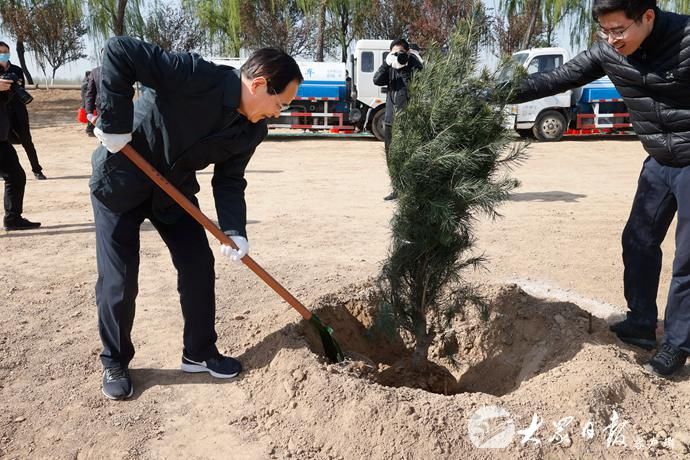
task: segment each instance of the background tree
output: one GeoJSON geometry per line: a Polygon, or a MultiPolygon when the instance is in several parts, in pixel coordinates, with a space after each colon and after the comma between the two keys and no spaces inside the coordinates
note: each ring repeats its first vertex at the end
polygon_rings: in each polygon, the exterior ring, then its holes
{"type": "Polygon", "coordinates": [[[415,37],[409,37],[410,24],[416,19],[418,13],[415,7],[415,2],[408,0],[368,0],[358,11],[360,16],[357,22],[359,26],[358,34],[360,38],[381,39],[391,40],[401,37],[408,37],[415,43],[415,37]]]}
{"type": "Polygon", "coordinates": [[[64,2],[57,0],[45,0],[40,2],[35,2],[30,8],[18,10],[15,18],[18,32],[24,37],[30,49],[36,56],[38,64],[45,76],[47,67],[51,67],[51,85],[57,69],[67,63],[86,57],[83,53],[84,45],[82,38],[87,33],[87,28],[81,19],[70,12],[64,2]]]}
{"type": "MultiPolygon", "coordinates": [[[[416,43],[422,48],[429,48],[435,46],[443,46],[447,44],[459,21],[476,14],[483,19],[477,21],[476,27],[485,27],[488,23],[483,5],[472,0],[418,0],[415,4],[415,12],[413,21],[409,27],[409,37],[411,41],[416,43]]],[[[480,34],[485,37],[486,28],[480,34]]]]}
{"type": "Polygon", "coordinates": [[[477,72],[478,49],[485,27],[485,16],[476,8],[476,14],[461,22],[451,38],[446,53],[435,51],[428,54],[424,70],[417,73],[410,86],[410,100],[405,110],[396,115],[390,152],[390,171],[392,183],[399,196],[392,221],[392,238],[390,250],[379,280],[382,302],[378,317],[380,324],[387,324],[410,332],[415,340],[413,356],[414,366],[422,367],[426,362],[429,348],[435,336],[449,326],[450,319],[468,302],[482,303],[475,289],[463,280],[464,269],[480,265],[483,258],[469,254],[475,243],[473,225],[479,212],[497,216],[496,208],[519,183],[506,175],[506,169],[523,158],[523,149],[512,146],[512,135],[504,125],[502,106],[489,104],[476,96],[494,85],[490,74],[477,72]]]}
{"type": "Polygon", "coordinates": [[[230,57],[239,57],[242,47],[242,41],[241,0],[183,0],[183,5],[189,8],[190,11],[194,11],[199,19],[201,26],[208,32],[209,46],[211,48],[215,47],[218,53],[230,57]]]}
{"type": "Polygon", "coordinates": [[[17,58],[25,76],[26,82],[30,84],[34,84],[32,76],[26,64],[26,59],[25,54],[26,50],[25,45],[25,38],[22,34],[22,29],[17,22],[18,19],[24,17],[28,8],[30,7],[31,2],[19,0],[0,0],[0,18],[2,30],[10,34],[15,40],[17,58]]]}
{"type": "Polygon", "coordinates": [[[264,47],[274,47],[282,49],[290,55],[303,55],[312,54],[315,50],[317,19],[313,16],[307,16],[296,0],[258,0],[242,2],[240,14],[241,18],[241,28],[243,32],[243,47],[250,51],[264,47]]]}
{"type": "MultiPolygon", "coordinates": [[[[492,18],[492,23],[491,28],[493,32],[494,42],[499,56],[508,56],[517,51],[521,50],[522,42],[531,19],[529,15],[525,14],[519,14],[505,17],[502,15],[492,18]]],[[[533,37],[528,47],[545,46],[553,46],[541,40],[543,34],[541,21],[538,21],[536,27],[536,33],[533,37]]]]}
{"type": "Polygon", "coordinates": [[[133,25],[134,34],[147,41],[158,45],[167,50],[180,52],[204,49],[206,36],[205,30],[200,25],[198,17],[183,7],[166,4],[156,4],[140,25],[133,25]]]}
{"type": "MultiPolygon", "coordinates": [[[[87,17],[91,38],[98,42],[102,41],[112,36],[125,35],[137,27],[132,27],[133,24],[141,24],[142,20],[141,9],[143,0],[87,0],[86,7],[88,12],[87,17]]],[[[82,7],[81,3],[75,3],[71,0],[73,2],[71,7],[72,11],[80,11],[82,7]]]]}
{"type": "Polygon", "coordinates": [[[361,28],[359,22],[362,17],[362,10],[367,4],[366,0],[327,0],[327,16],[329,20],[330,29],[335,36],[339,47],[341,62],[347,62],[349,46],[356,37],[358,32],[361,28]]]}

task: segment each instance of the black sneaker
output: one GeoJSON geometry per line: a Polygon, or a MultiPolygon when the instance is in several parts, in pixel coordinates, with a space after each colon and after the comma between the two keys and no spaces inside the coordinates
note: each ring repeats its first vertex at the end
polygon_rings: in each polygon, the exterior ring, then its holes
{"type": "Polygon", "coordinates": [[[609,329],[616,334],[619,339],[624,342],[650,351],[656,347],[656,335],[654,327],[642,327],[633,323],[628,319],[626,319],[610,326],[609,329]]]}
{"type": "Polygon", "coordinates": [[[41,226],[41,222],[32,222],[20,216],[16,217],[4,217],[4,229],[7,231],[24,230],[33,229],[37,228],[41,226]]]}
{"type": "Polygon", "coordinates": [[[41,172],[37,172],[33,174],[37,180],[45,180],[48,178],[41,172]]]}
{"type": "Polygon", "coordinates": [[[237,376],[242,370],[242,365],[238,360],[218,354],[217,356],[207,359],[204,361],[195,361],[188,358],[183,355],[182,358],[181,371],[192,373],[206,372],[210,373],[213,377],[220,378],[232,378],[237,376]]]}
{"type": "Polygon", "coordinates": [[[647,370],[662,376],[670,376],[679,370],[685,365],[688,355],[689,354],[667,343],[662,343],[661,348],[650,360],[644,367],[647,370]]]}
{"type": "Polygon", "coordinates": [[[384,201],[388,201],[395,200],[399,197],[398,196],[397,192],[394,191],[390,193],[390,194],[383,198],[384,201]]]}
{"type": "Polygon", "coordinates": [[[119,367],[113,367],[109,368],[105,368],[103,373],[102,392],[108,398],[114,400],[122,400],[131,397],[134,391],[130,376],[127,368],[119,367]]]}

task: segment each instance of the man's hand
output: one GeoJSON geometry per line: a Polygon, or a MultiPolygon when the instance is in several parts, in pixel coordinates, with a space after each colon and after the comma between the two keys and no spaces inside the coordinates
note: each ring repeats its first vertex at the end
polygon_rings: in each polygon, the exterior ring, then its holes
{"type": "Polygon", "coordinates": [[[8,91],[10,88],[13,82],[13,81],[10,80],[0,79],[0,91],[8,91]]]}
{"type": "Polygon", "coordinates": [[[86,116],[87,119],[90,124],[95,125],[98,117],[92,113],[88,113],[86,116]]]}
{"type": "Polygon", "coordinates": [[[131,133],[119,134],[115,134],[105,133],[97,127],[94,129],[94,133],[96,136],[107,149],[110,153],[117,153],[126,145],[133,139],[131,133]]]}
{"type": "Polygon", "coordinates": [[[221,253],[235,263],[241,264],[241,258],[248,254],[249,246],[248,240],[245,237],[237,235],[229,236],[238,248],[237,250],[228,245],[221,245],[221,253]]]}

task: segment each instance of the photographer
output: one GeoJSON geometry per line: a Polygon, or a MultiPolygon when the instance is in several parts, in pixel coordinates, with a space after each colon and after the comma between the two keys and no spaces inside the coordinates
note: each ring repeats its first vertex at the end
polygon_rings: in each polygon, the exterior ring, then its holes
{"type": "Polygon", "coordinates": [[[22,217],[23,198],[26,181],[26,175],[19,162],[16,151],[7,139],[10,127],[8,111],[8,104],[13,95],[10,90],[13,80],[0,79],[0,176],[5,181],[4,206],[5,214],[3,223],[6,231],[31,229],[39,227],[41,223],[28,221],[22,217]]]}
{"type": "Polygon", "coordinates": [[[0,42],[0,73],[12,79],[21,90],[23,97],[12,97],[8,105],[11,129],[12,133],[17,139],[24,149],[30,162],[33,174],[37,180],[45,180],[46,176],[42,173],[42,168],[38,160],[37,153],[30,134],[29,117],[25,104],[29,103],[32,100],[24,90],[24,83],[23,72],[21,68],[10,63],[10,47],[4,42],[0,42]]]}
{"type": "MultiPolygon", "coordinates": [[[[391,131],[395,112],[404,109],[408,101],[408,94],[407,89],[414,72],[423,68],[421,60],[415,53],[410,51],[410,47],[407,41],[403,39],[397,39],[390,44],[390,52],[387,56],[385,61],[374,75],[373,79],[375,86],[388,86],[385,118],[384,123],[384,142],[387,165],[389,161],[389,147],[391,139],[391,131]]],[[[397,198],[397,193],[394,191],[383,199],[387,201],[397,198]]]]}

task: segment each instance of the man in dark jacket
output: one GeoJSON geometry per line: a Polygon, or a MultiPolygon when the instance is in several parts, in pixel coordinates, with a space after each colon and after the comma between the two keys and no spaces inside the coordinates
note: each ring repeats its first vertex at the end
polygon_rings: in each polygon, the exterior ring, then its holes
{"type": "Polygon", "coordinates": [[[200,191],[195,172],[214,164],[212,184],[219,225],[240,249],[221,246],[221,253],[238,263],[250,247],[246,237],[245,169],[257,146],[267,134],[266,118],[277,117],[296,95],[302,76],[295,60],[280,50],[263,49],[254,53],[240,69],[215,65],[192,53],[169,53],[156,46],[128,37],[114,37],[105,44],[101,74],[99,118],[94,132],[103,145],[93,153],[90,187],[95,219],[98,273],[96,292],[99,316],[99,330],[102,342],[103,392],[110,399],[125,399],[134,392],[127,367],[135,354],[130,334],[134,318],[139,262],[139,236],[141,223],[148,218],[168,247],[178,274],[178,287],[184,320],[182,370],[188,372],[207,372],[217,378],[232,378],[241,371],[241,364],[235,359],[221,355],[216,347],[214,275],[214,259],[203,227],[161,191],[119,151],[129,143],[175,186],[196,204],[195,194],[200,191]],[[133,105],[133,84],[137,81],[149,88],[133,105]]]}
{"type": "Polygon", "coordinates": [[[3,223],[4,229],[8,231],[33,229],[41,226],[39,222],[32,222],[22,217],[23,207],[23,200],[26,181],[26,176],[17,156],[15,149],[8,140],[8,136],[10,128],[10,120],[7,106],[12,97],[12,80],[0,79],[0,176],[4,181],[4,216],[3,223]]]}
{"type": "MultiPolygon", "coordinates": [[[[385,108],[384,129],[384,144],[387,164],[389,162],[389,149],[395,112],[404,109],[408,101],[408,86],[415,71],[422,69],[422,64],[419,58],[411,51],[408,42],[403,39],[398,39],[391,42],[390,49],[385,61],[373,76],[374,85],[381,86],[387,86],[387,100],[385,108]]],[[[397,198],[396,192],[394,191],[383,199],[390,200],[397,198]]]]}
{"type": "MultiPolygon", "coordinates": [[[[42,171],[42,167],[39,162],[36,149],[33,143],[30,131],[29,115],[25,104],[17,97],[12,97],[8,106],[10,117],[11,129],[15,137],[21,144],[27,155],[35,178],[39,180],[45,180],[46,178],[42,171]]],[[[17,76],[16,83],[23,88],[25,87],[23,71],[19,66],[14,65],[9,62],[10,52],[9,46],[4,42],[0,42],[0,71],[3,73],[11,73],[17,76]]]]}
{"type": "MultiPolygon", "coordinates": [[[[86,114],[86,101],[88,88],[90,79],[91,72],[90,70],[85,72],[84,80],[83,78],[80,89],[81,99],[81,106],[86,114]]],[[[86,134],[91,137],[95,137],[95,134],[93,133],[94,127],[87,115],[87,126],[85,130],[86,134]]],[[[93,117],[90,118],[93,120],[93,117]]]]}
{"type": "Polygon", "coordinates": [[[100,100],[99,89],[101,77],[101,66],[97,66],[91,70],[87,81],[87,85],[84,102],[85,109],[88,123],[87,128],[87,135],[91,135],[93,132],[93,127],[98,117],[99,112],[100,100]],[[89,127],[91,127],[91,131],[89,133],[89,127]]]}
{"type": "Polygon", "coordinates": [[[690,17],[661,11],[656,6],[656,0],[594,0],[592,13],[599,26],[599,40],[593,46],[559,68],[549,72],[530,76],[518,92],[516,102],[536,99],[575,88],[607,75],[624,99],[630,114],[633,127],[649,156],[644,162],[629,218],[622,235],[624,271],[624,292],[629,310],[626,319],[610,327],[622,341],[649,349],[656,347],[657,297],[662,257],[661,244],[673,219],[677,213],[676,248],[672,277],[665,314],[664,336],[655,354],[644,367],[662,375],[671,375],[683,367],[690,352],[690,17]]]}

